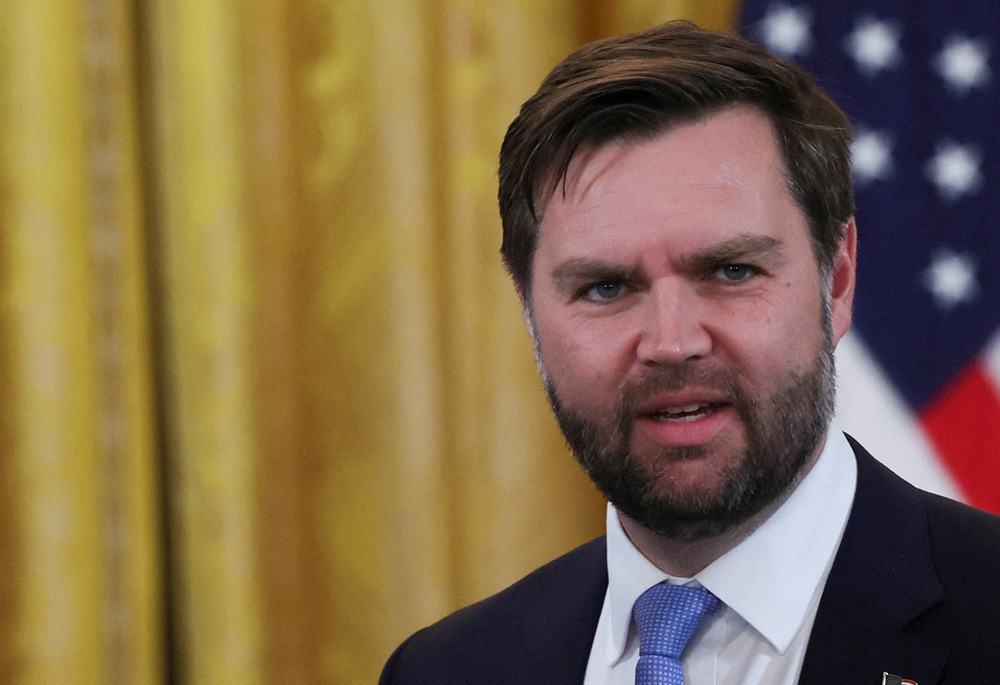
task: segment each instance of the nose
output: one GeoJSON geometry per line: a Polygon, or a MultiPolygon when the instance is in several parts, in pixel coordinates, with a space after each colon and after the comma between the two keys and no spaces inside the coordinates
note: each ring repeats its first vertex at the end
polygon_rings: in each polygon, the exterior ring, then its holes
{"type": "Polygon", "coordinates": [[[694,293],[688,292],[683,284],[658,284],[648,292],[644,315],[645,319],[636,353],[640,362],[649,365],[674,364],[698,360],[708,355],[712,348],[712,338],[703,321],[703,311],[694,293]]]}

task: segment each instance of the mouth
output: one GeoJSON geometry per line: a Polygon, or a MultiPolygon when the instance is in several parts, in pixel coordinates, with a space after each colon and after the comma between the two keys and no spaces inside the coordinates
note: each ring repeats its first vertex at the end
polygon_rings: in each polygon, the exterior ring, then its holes
{"type": "Polygon", "coordinates": [[[681,423],[692,422],[710,416],[723,408],[727,404],[719,402],[700,402],[674,407],[665,407],[643,414],[648,418],[656,422],[669,423],[681,423]]]}
{"type": "Polygon", "coordinates": [[[661,398],[640,408],[635,425],[641,440],[651,442],[662,447],[687,447],[709,444],[723,432],[734,425],[738,420],[732,403],[721,397],[702,397],[697,398],[693,397],[681,398],[661,398]]]}

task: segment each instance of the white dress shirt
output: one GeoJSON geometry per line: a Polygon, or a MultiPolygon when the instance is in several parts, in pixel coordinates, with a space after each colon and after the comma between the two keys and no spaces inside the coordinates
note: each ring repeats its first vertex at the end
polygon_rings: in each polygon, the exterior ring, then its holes
{"type": "Polygon", "coordinates": [[[822,591],[831,568],[852,505],[857,477],[855,457],[841,430],[831,424],[820,458],[783,505],[745,540],[690,579],[673,578],[657,568],[636,549],[622,529],[616,510],[608,505],[607,530],[609,584],[592,647],[584,685],[632,685],[638,656],[638,633],[631,614],[634,601],[648,588],[663,581],[705,586],[725,604],[721,610],[705,621],[691,640],[682,659],[686,685],[796,685],[822,591]]]}

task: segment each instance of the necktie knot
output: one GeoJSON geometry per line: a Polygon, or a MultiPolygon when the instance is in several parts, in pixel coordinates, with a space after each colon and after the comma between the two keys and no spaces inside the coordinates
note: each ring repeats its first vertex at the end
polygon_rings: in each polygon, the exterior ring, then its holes
{"type": "Polygon", "coordinates": [[[650,588],[639,597],[633,608],[633,614],[639,631],[640,655],[636,673],[636,684],[655,683],[683,685],[683,675],[680,665],[680,659],[687,644],[704,618],[716,612],[721,607],[721,601],[704,588],[662,583],[650,588]]]}

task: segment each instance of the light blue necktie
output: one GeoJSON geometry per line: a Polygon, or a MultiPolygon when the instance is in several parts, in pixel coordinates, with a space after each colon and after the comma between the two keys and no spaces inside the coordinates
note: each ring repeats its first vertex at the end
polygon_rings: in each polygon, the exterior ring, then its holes
{"type": "Polygon", "coordinates": [[[704,588],[662,583],[650,588],[637,599],[633,608],[633,614],[638,627],[640,643],[640,657],[637,663],[635,685],[684,685],[684,677],[680,660],[685,647],[703,619],[717,611],[722,604],[720,600],[704,588]]]}

